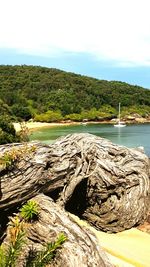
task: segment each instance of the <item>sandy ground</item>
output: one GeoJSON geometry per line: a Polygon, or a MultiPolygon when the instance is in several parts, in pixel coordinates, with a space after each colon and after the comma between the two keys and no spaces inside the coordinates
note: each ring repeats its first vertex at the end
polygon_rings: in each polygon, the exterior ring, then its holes
{"type": "MultiPolygon", "coordinates": [[[[27,127],[29,130],[33,130],[39,128],[50,127],[70,125],[74,125],[81,124],[77,122],[65,123],[54,123],[38,122],[25,122],[23,123],[22,124],[22,125],[27,127]]],[[[14,126],[16,131],[17,131],[17,132],[21,130],[21,124],[19,123],[13,123],[14,126]]]]}
{"type": "Polygon", "coordinates": [[[98,239],[100,244],[104,249],[107,253],[108,256],[110,260],[114,266],[121,267],[150,267],[150,234],[141,231],[135,228],[128,230],[115,234],[110,234],[99,231],[94,228],[90,226],[84,221],[73,215],[71,215],[79,224],[88,228],[96,235],[98,239]]]}

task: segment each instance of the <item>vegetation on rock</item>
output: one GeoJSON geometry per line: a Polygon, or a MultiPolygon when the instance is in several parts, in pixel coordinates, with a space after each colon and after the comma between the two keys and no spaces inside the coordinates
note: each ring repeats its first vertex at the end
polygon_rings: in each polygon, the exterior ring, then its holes
{"type": "MultiPolygon", "coordinates": [[[[8,238],[7,242],[4,242],[0,247],[0,267],[14,267],[19,266],[20,257],[23,252],[25,244],[27,244],[27,233],[29,225],[25,222],[28,221],[32,222],[31,221],[34,217],[38,215],[38,205],[35,201],[31,200],[24,204],[20,210],[20,214],[10,218],[10,220],[8,224],[8,238]]],[[[26,260],[25,267],[44,267],[51,262],[54,258],[58,249],[61,248],[62,244],[67,240],[66,236],[62,233],[60,233],[55,241],[46,243],[40,251],[35,251],[30,248],[26,260]]]]}
{"type": "Polygon", "coordinates": [[[39,209],[37,203],[34,201],[29,200],[20,210],[20,215],[21,213],[22,218],[28,221],[31,221],[35,218],[37,218],[39,211],[39,209]]]}
{"type": "MultiPolygon", "coordinates": [[[[29,146],[26,144],[25,144],[18,148],[15,145],[11,147],[11,149],[10,150],[8,146],[8,150],[6,149],[5,153],[0,153],[0,173],[2,170],[6,170],[13,169],[13,168],[17,162],[18,161],[23,160],[21,159],[27,160],[28,157],[34,154],[32,153],[35,152],[36,147],[34,145],[30,146],[29,146]]],[[[31,205],[32,207],[32,202],[31,205]]]]}

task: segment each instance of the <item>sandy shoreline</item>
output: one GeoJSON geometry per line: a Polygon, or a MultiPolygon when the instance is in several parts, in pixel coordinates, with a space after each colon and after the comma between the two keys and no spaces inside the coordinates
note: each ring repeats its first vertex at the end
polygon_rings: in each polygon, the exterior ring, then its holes
{"type": "MultiPolygon", "coordinates": [[[[62,122],[54,123],[38,122],[24,122],[21,124],[25,126],[27,127],[29,131],[33,131],[39,128],[48,128],[60,126],[78,125],[82,124],[82,122],[76,122],[70,121],[72,122],[62,122]]],[[[150,120],[145,120],[141,119],[143,120],[139,120],[132,122],[134,121],[126,121],[126,124],[139,124],[150,123],[150,120]]],[[[88,121],[87,124],[114,124],[114,121],[88,121]]],[[[16,122],[18,123],[13,123],[14,126],[16,131],[19,132],[21,129],[21,125],[20,123],[16,122]]]]}
{"type": "MultiPolygon", "coordinates": [[[[25,126],[31,131],[35,130],[39,128],[48,128],[60,126],[78,125],[80,124],[79,122],[75,122],[61,123],[54,123],[38,122],[24,122],[22,125],[25,126]]],[[[21,125],[20,123],[13,123],[15,129],[18,133],[21,129],[21,125]]]]}
{"type": "Polygon", "coordinates": [[[84,226],[94,233],[98,239],[100,245],[105,251],[106,252],[111,263],[114,264],[114,267],[149,267],[150,265],[150,256],[149,258],[150,252],[150,235],[147,233],[141,231],[136,228],[132,228],[128,230],[121,232],[113,234],[103,232],[99,230],[97,230],[93,227],[89,225],[86,221],[79,219],[77,216],[70,214],[77,223],[82,227],[84,226]]]}

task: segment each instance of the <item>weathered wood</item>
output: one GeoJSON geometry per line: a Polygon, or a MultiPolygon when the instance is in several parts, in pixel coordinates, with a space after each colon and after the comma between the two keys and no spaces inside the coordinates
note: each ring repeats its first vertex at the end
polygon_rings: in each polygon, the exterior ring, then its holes
{"type": "MultiPolygon", "coordinates": [[[[137,149],[131,149],[121,146],[116,145],[105,139],[88,134],[73,134],[60,139],[50,146],[41,144],[33,145],[37,148],[30,155],[26,153],[23,158],[17,159],[15,164],[7,169],[1,169],[1,189],[0,210],[7,209],[24,201],[42,192],[52,197],[56,202],[67,210],[85,219],[99,229],[112,232],[122,231],[142,222],[146,218],[149,204],[150,189],[149,176],[149,161],[147,156],[141,151],[137,149]]],[[[11,150],[12,146],[0,146],[0,153],[3,154],[11,150]]],[[[15,149],[23,147],[17,144],[15,149]]],[[[32,146],[32,143],[26,146],[32,146]]]]}
{"type": "MultiPolygon", "coordinates": [[[[23,253],[19,259],[16,267],[21,267],[25,266],[26,259],[28,255],[30,249],[36,251],[41,250],[43,245],[48,242],[54,242],[59,234],[63,232],[67,239],[59,250],[56,254],[55,260],[47,266],[60,267],[64,266],[69,267],[99,267],[97,266],[106,267],[112,267],[105,253],[100,246],[96,237],[87,229],[83,227],[82,228],[60,207],[51,199],[47,196],[40,194],[32,199],[38,204],[39,208],[39,212],[38,219],[27,225],[27,236],[26,234],[27,239],[26,244],[23,249],[23,253]]],[[[9,226],[7,232],[7,236],[5,239],[4,244],[9,242],[9,226]]]]}

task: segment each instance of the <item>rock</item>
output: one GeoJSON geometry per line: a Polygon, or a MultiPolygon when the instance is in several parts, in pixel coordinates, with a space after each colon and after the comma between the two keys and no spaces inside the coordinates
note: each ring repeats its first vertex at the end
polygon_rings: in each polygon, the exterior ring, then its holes
{"type": "MultiPolygon", "coordinates": [[[[55,242],[55,241],[60,233],[63,233],[67,239],[63,244],[57,251],[54,260],[52,260],[48,266],[59,267],[63,266],[70,267],[75,267],[79,266],[84,267],[95,267],[99,266],[104,267],[113,267],[109,261],[108,258],[103,250],[99,245],[98,240],[92,232],[84,227],[81,228],[69,215],[69,214],[56,204],[55,204],[53,200],[42,194],[40,194],[30,200],[37,203],[39,210],[38,218],[26,226],[26,243],[23,247],[23,252],[17,261],[16,267],[21,267],[26,266],[26,262],[28,257],[29,252],[31,249],[35,252],[43,249],[43,245],[49,242],[55,242]]],[[[9,230],[11,226],[9,226],[7,230],[7,235],[3,243],[4,244],[9,243],[10,238],[9,230]]]]}
{"type": "Polygon", "coordinates": [[[23,155],[15,159],[11,166],[6,168],[1,171],[1,188],[0,211],[8,211],[40,193],[47,194],[60,206],[70,212],[86,220],[96,228],[104,231],[113,232],[123,231],[143,222],[147,216],[149,205],[149,194],[150,190],[149,175],[150,166],[148,157],[141,151],[116,145],[105,139],[89,134],[72,134],[57,140],[53,145],[36,144],[28,143],[25,154],[24,144],[0,146],[1,158],[7,152],[15,148],[16,150],[23,151],[23,155]]]}

